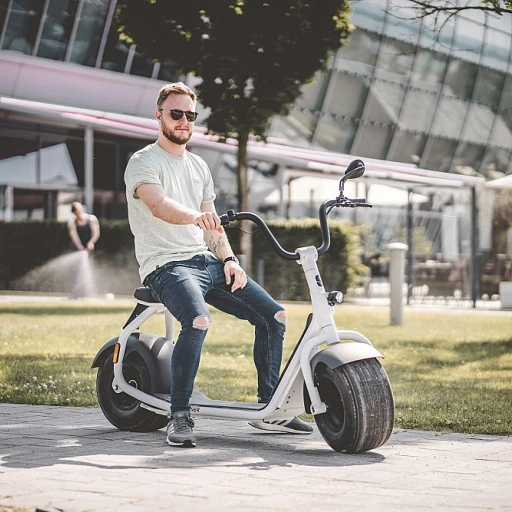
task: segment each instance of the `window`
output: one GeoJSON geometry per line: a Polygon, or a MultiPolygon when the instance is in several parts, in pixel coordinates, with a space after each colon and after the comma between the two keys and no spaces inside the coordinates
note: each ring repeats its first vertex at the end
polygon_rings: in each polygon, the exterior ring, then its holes
{"type": "Polygon", "coordinates": [[[460,174],[472,174],[472,172],[476,173],[480,167],[485,150],[485,146],[467,142],[462,142],[457,146],[451,166],[451,171],[460,174]]]}
{"type": "Polygon", "coordinates": [[[330,116],[325,116],[319,120],[316,129],[314,142],[329,150],[344,153],[349,153],[356,130],[357,126],[352,120],[339,118],[337,119],[330,116]]]}
{"type": "Polygon", "coordinates": [[[477,74],[477,67],[475,64],[458,59],[453,59],[449,62],[445,84],[449,87],[444,89],[443,94],[453,95],[463,100],[471,98],[477,74]]]}
{"type": "Polygon", "coordinates": [[[391,146],[386,159],[388,160],[406,163],[418,164],[425,145],[426,136],[423,134],[414,133],[403,130],[400,130],[395,132],[391,146]]]}
{"type": "Polygon", "coordinates": [[[40,57],[63,61],[65,58],[69,41],[72,31],[76,13],[78,6],[78,0],[50,0],[44,21],[40,40],[35,54],[40,57]]]}
{"type": "Polygon", "coordinates": [[[494,107],[498,106],[504,81],[505,76],[503,73],[488,68],[480,67],[477,77],[475,86],[473,99],[475,102],[494,107]]]}
{"type": "Polygon", "coordinates": [[[457,147],[457,140],[444,139],[436,137],[430,137],[426,145],[425,150],[419,165],[424,168],[433,170],[449,172],[454,153],[457,147]]]}
{"type": "Polygon", "coordinates": [[[5,34],[2,45],[2,49],[20,52],[25,54],[32,55],[37,36],[42,13],[44,6],[44,2],[40,0],[17,0],[12,3],[12,7],[7,20],[7,24],[5,34]]]}
{"type": "Polygon", "coordinates": [[[83,7],[81,11],[77,26],[75,39],[70,56],[70,61],[75,63],[94,67],[96,64],[96,60],[103,33],[108,11],[110,0],[88,0],[83,2],[83,7]]]}

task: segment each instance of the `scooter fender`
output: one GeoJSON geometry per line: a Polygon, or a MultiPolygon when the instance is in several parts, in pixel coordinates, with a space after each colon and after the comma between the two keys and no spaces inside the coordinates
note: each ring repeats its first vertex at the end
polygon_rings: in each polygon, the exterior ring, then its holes
{"type": "MultiPolygon", "coordinates": [[[[126,359],[131,353],[136,353],[141,356],[149,370],[154,393],[160,393],[167,394],[170,392],[171,380],[171,358],[174,345],[165,338],[147,333],[134,333],[129,336],[127,343],[125,354],[126,359]]],[[[96,355],[92,363],[91,368],[99,367],[106,357],[111,357],[113,352],[114,346],[118,341],[118,336],[106,342],[96,355]]]]}
{"type": "Polygon", "coordinates": [[[383,355],[374,347],[365,343],[355,342],[349,342],[345,343],[339,343],[331,345],[320,351],[311,359],[311,368],[314,375],[316,365],[321,362],[325,364],[331,369],[359,360],[378,358],[383,358],[383,355]]]}

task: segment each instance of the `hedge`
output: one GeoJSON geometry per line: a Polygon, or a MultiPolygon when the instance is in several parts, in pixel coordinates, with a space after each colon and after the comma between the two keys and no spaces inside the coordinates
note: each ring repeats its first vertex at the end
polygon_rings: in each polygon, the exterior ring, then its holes
{"type": "MultiPolygon", "coordinates": [[[[69,262],[71,245],[65,223],[50,220],[42,221],[30,221],[0,222],[0,289],[48,291],[68,293],[70,289],[70,274],[77,271],[69,262]]],[[[100,220],[101,234],[92,257],[95,292],[131,295],[135,287],[140,286],[137,264],[134,253],[133,238],[127,220],[100,220]]],[[[326,290],[345,291],[359,283],[366,270],[361,263],[358,229],[344,221],[331,221],[330,225],[331,249],[319,258],[318,263],[326,290]]],[[[264,287],[278,300],[308,300],[309,296],[305,280],[300,267],[295,261],[284,260],[276,255],[261,234],[256,230],[253,235],[253,260],[264,262],[264,287]]],[[[311,245],[320,246],[319,222],[313,219],[295,220],[269,221],[269,227],[284,248],[292,253],[296,247],[311,245]]],[[[239,254],[238,246],[239,231],[235,226],[227,230],[234,251],[239,254]]]]}

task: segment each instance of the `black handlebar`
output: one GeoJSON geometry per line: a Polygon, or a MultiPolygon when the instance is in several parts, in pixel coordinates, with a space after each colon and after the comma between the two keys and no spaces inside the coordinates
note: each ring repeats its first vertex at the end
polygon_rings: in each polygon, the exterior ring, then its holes
{"type": "MultiPolygon", "coordinates": [[[[228,210],[227,213],[220,216],[222,226],[229,225],[230,222],[235,221],[249,220],[255,223],[261,229],[263,234],[274,250],[278,255],[286,259],[292,260],[296,260],[300,259],[300,255],[295,251],[293,253],[285,250],[279,243],[268,227],[264,220],[256,214],[249,212],[241,212],[237,213],[233,210],[228,210]]],[[[372,207],[372,205],[367,203],[364,198],[348,199],[341,195],[336,199],[326,201],[319,207],[319,216],[322,238],[322,245],[317,248],[318,256],[324,253],[330,248],[330,236],[327,219],[328,212],[334,207],[372,207]]]]}

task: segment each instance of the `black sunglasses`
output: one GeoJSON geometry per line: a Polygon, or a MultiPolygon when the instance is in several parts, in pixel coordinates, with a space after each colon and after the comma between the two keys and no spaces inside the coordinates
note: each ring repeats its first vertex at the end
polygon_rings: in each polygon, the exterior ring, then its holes
{"type": "MultiPolygon", "coordinates": [[[[185,111],[178,109],[170,109],[169,111],[172,119],[176,121],[182,119],[183,115],[185,115],[188,122],[194,122],[197,118],[198,114],[197,112],[189,111],[185,111]]],[[[165,109],[159,109],[159,111],[163,111],[165,109]]]]}

